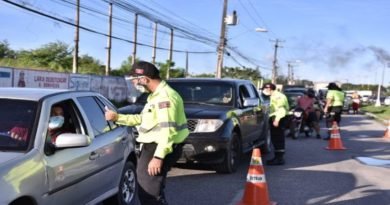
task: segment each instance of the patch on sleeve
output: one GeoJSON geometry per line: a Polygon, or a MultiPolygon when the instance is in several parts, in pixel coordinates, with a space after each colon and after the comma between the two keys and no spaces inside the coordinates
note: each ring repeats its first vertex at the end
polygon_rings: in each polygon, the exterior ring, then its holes
{"type": "Polygon", "coordinates": [[[169,101],[166,101],[158,103],[159,109],[168,108],[170,107],[170,102],[169,101]]]}

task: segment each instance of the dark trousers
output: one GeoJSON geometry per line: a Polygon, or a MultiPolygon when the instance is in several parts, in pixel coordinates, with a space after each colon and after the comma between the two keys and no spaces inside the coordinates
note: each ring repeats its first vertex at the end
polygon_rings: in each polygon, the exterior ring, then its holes
{"type": "Polygon", "coordinates": [[[334,120],[335,121],[336,121],[338,126],[340,126],[341,117],[342,111],[342,106],[331,106],[326,117],[326,126],[327,128],[331,128],[334,120]]]}
{"type": "Polygon", "coordinates": [[[173,152],[169,154],[164,158],[163,162],[163,166],[160,174],[156,176],[150,176],[148,173],[148,165],[152,158],[156,149],[157,145],[156,143],[144,143],[138,159],[137,168],[137,175],[139,191],[139,199],[142,205],[167,205],[164,192],[165,184],[166,177],[168,172],[180,157],[182,152],[182,145],[174,145],[173,152]]]}
{"type": "Polygon", "coordinates": [[[279,122],[279,126],[277,127],[276,128],[273,124],[274,117],[271,117],[269,121],[270,125],[270,129],[271,141],[274,147],[275,153],[275,157],[281,156],[282,157],[285,151],[285,135],[284,133],[286,117],[281,118],[279,122]]]}

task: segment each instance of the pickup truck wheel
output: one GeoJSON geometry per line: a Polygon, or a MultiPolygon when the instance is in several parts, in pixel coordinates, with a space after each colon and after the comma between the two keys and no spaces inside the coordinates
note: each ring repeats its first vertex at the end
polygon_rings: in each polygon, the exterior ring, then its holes
{"type": "Polygon", "coordinates": [[[117,194],[105,201],[104,200],[104,204],[108,204],[123,205],[134,205],[136,202],[137,189],[136,172],[133,162],[129,161],[127,162],[126,162],[125,166],[122,172],[121,180],[119,186],[119,190],[117,194]]]}
{"type": "Polygon", "coordinates": [[[271,147],[271,137],[270,132],[268,128],[267,126],[267,128],[266,135],[264,144],[263,144],[259,147],[262,154],[265,154],[270,153],[272,148],[271,147]]]}
{"type": "Polygon", "coordinates": [[[232,173],[236,171],[239,164],[242,152],[241,143],[239,137],[236,133],[232,133],[231,139],[229,143],[228,149],[227,149],[225,154],[224,161],[216,166],[216,172],[219,173],[232,173]]]}

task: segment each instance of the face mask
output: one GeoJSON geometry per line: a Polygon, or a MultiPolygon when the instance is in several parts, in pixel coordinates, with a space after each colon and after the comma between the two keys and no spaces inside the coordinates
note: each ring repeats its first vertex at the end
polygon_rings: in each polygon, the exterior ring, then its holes
{"type": "Polygon", "coordinates": [[[50,116],[49,123],[49,127],[50,129],[54,129],[62,127],[62,126],[64,123],[64,117],[62,116],[52,116],[51,118],[50,116]]]}
{"type": "Polygon", "coordinates": [[[267,90],[263,90],[262,93],[267,96],[270,96],[272,94],[267,90]]]}
{"type": "Polygon", "coordinates": [[[137,90],[141,93],[144,93],[148,91],[146,89],[145,86],[141,85],[136,85],[135,88],[137,90]]]}

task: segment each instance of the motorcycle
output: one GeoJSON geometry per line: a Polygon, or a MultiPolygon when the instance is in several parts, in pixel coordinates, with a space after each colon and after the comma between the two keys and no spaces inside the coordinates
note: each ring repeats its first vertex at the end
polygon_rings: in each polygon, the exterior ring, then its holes
{"type": "Polygon", "coordinates": [[[292,137],[294,139],[299,139],[297,138],[301,135],[299,134],[304,132],[306,137],[310,137],[312,135],[313,131],[313,129],[306,124],[305,121],[307,117],[303,109],[299,107],[297,107],[290,111],[290,130],[288,136],[292,137]]]}

